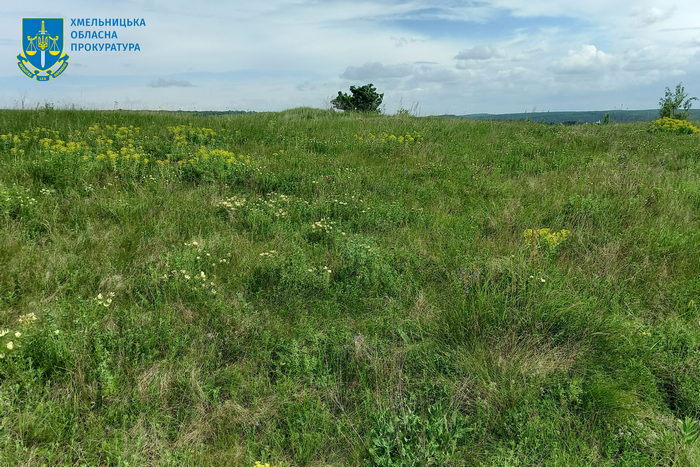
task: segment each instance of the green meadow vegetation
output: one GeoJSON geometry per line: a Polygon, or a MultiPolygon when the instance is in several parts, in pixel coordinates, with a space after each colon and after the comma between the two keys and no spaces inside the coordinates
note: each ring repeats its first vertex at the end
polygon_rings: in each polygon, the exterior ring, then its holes
{"type": "Polygon", "coordinates": [[[46,109],[0,111],[0,466],[403,466],[700,466],[700,354],[700,136],[686,125],[640,123],[566,126],[523,122],[491,122],[397,115],[342,113],[304,108],[275,113],[221,116],[194,116],[144,112],[59,110],[46,109]]]}

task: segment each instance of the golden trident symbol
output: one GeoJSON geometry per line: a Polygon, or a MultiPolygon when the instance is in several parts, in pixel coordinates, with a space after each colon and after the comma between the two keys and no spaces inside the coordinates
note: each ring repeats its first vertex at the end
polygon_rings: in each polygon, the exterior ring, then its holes
{"type": "Polygon", "coordinates": [[[59,38],[59,36],[51,37],[45,29],[45,21],[42,20],[42,25],[41,29],[34,38],[27,36],[27,40],[29,41],[29,45],[27,48],[26,53],[31,56],[37,52],[37,46],[41,52],[41,63],[42,69],[45,65],[45,51],[49,46],[49,39],[53,42],[49,50],[49,53],[54,56],[60,54],[56,42],[59,38]],[[34,41],[36,40],[36,47],[34,41]]]}

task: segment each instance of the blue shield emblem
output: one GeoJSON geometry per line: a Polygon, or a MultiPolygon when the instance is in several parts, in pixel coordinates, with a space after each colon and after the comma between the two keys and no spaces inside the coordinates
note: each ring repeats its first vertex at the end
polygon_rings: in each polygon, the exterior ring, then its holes
{"type": "Polygon", "coordinates": [[[63,53],[64,45],[64,18],[22,18],[22,54],[18,55],[20,69],[30,77],[35,77],[40,81],[46,81],[61,74],[67,66],[68,56],[63,53]],[[50,70],[56,63],[60,63],[56,70],[50,70]],[[30,70],[26,65],[30,65],[36,70],[30,70]]]}

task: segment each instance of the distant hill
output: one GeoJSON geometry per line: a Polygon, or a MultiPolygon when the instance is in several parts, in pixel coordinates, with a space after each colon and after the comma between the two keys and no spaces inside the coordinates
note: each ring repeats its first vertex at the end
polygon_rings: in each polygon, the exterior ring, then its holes
{"type": "MultiPolygon", "coordinates": [[[[534,122],[542,122],[550,124],[575,124],[604,122],[605,113],[610,113],[610,122],[650,122],[659,118],[659,113],[658,109],[650,109],[648,110],[627,110],[581,111],[543,112],[500,114],[473,114],[457,116],[458,115],[442,115],[443,117],[479,120],[525,120],[529,119],[534,122]]],[[[691,110],[690,120],[700,120],[700,110],[691,110]]]]}

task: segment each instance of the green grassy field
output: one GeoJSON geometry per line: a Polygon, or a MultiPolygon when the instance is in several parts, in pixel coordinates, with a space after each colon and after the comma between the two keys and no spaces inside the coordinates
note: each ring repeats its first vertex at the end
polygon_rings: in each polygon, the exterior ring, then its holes
{"type": "Polygon", "coordinates": [[[700,135],[649,134],[646,123],[562,127],[523,122],[483,122],[425,117],[340,114],[304,108],[278,113],[202,117],[140,112],[67,111],[50,109],[0,112],[0,466],[253,466],[257,461],[278,466],[700,466],[700,441],[695,441],[700,413],[700,135]]]}

